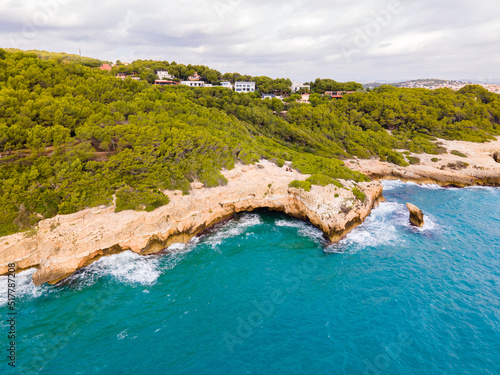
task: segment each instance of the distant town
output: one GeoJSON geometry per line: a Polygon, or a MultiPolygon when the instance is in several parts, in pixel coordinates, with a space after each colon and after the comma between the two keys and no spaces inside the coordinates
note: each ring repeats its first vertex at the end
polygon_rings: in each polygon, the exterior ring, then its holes
{"type": "Polygon", "coordinates": [[[364,87],[367,88],[372,89],[379,86],[384,84],[391,85],[396,87],[415,88],[422,88],[432,90],[447,88],[457,91],[466,85],[477,84],[483,87],[487,90],[496,94],[500,94],[500,84],[478,83],[453,80],[427,79],[419,79],[413,80],[400,82],[396,83],[377,83],[379,82],[365,84],[364,87]]]}

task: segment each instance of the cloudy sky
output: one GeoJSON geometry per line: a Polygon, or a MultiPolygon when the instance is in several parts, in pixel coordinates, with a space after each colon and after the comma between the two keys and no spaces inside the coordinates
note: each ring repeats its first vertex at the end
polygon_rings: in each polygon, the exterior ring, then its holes
{"type": "Polygon", "coordinates": [[[494,0],[295,0],[280,1],[262,0],[191,0],[187,1],[155,0],[86,0],[3,0],[0,4],[0,46],[74,53],[81,49],[83,55],[108,60],[132,61],[136,59],[154,59],[206,65],[223,72],[284,77],[306,81],[320,77],[365,82],[377,80],[394,81],[419,78],[466,79],[482,81],[500,79],[500,0],[494,0]]]}

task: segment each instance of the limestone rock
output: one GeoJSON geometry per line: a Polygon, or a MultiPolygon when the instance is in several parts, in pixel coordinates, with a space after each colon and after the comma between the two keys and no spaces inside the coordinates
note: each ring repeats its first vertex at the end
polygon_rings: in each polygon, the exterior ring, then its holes
{"type": "Polygon", "coordinates": [[[424,216],[421,210],[416,206],[410,203],[406,203],[408,209],[410,213],[410,220],[411,224],[418,227],[422,227],[424,224],[424,216]]]}
{"type": "Polygon", "coordinates": [[[227,185],[210,188],[199,188],[196,183],[188,196],[175,191],[164,191],[170,198],[170,203],[151,212],[127,210],[116,213],[113,206],[101,206],[66,215],[60,215],[39,222],[35,234],[30,237],[23,232],[0,238],[0,276],[8,271],[8,264],[15,262],[18,270],[37,267],[33,277],[34,284],[54,283],[70,275],[78,269],[86,266],[101,257],[129,250],[139,254],[149,254],[161,251],[175,243],[184,243],[214,224],[231,216],[236,213],[264,208],[283,212],[291,216],[307,220],[321,230],[334,243],[364,220],[382,195],[382,184],[378,182],[363,182],[356,185],[366,196],[364,201],[356,199],[350,189],[341,189],[333,185],[315,186],[309,192],[287,186],[292,180],[304,180],[310,176],[294,171],[287,171],[266,160],[260,160],[261,167],[239,165],[232,171],[221,171],[228,180],[227,185]],[[342,211],[342,206],[349,206],[349,210],[342,211]]]}

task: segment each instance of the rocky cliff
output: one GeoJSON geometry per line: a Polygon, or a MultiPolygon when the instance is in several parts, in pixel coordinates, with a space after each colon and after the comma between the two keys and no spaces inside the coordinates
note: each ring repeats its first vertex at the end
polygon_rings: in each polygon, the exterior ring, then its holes
{"type": "Polygon", "coordinates": [[[7,273],[7,264],[16,262],[18,270],[37,267],[33,277],[35,284],[55,283],[103,256],[129,250],[141,254],[149,254],[161,251],[174,243],[184,243],[214,224],[238,212],[266,208],[283,212],[297,218],[307,220],[323,231],[332,242],[337,241],[366,218],[382,194],[382,185],[378,182],[367,182],[356,184],[367,196],[363,202],[355,198],[351,190],[354,186],[352,182],[344,181],[345,189],[338,188],[333,185],[312,187],[310,192],[287,186],[293,180],[305,180],[308,176],[279,167],[263,160],[259,166],[238,166],[233,170],[223,172],[228,180],[228,185],[214,188],[205,188],[199,183],[192,183],[193,189],[189,195],[184,195],[179,191],[165,191],[170,199],[170,203],[151,212],[126,211],[114,213],[115,206],[104,206],[88,209],[69,215],[60,215],[40,222],[35,233],[20,233],[0,238],[0,274],[7,273]]]}
{"type": "Polygon", "coordinates": [[[460,141],[451,141],[440,139],[438,144],[447,150],[447,153],[435,155],[425,154],[410,154],[419,162],[415,164],[403,167],[394,164],[373,159],[369,160],[356,159],[347,161],[347,166],[352,169],[360,171],[373,179],[395,179],[427,184],[437,184],[443,186],[460,186],[460,187],[477,185],[500,186],[500,164],[496,162],[493,157],[500,149],[500,139],[485,143],[475,143],[460,141]],[[462,156],[452,153],[457,150],[462,156]]]}

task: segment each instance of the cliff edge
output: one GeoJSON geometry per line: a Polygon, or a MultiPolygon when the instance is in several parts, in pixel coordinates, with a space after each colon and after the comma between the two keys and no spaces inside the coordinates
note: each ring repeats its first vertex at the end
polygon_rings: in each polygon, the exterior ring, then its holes
{"type": "Polygon", "coordinates": [[[337,241],[359,224],[368,216],[378,199],[382,197],[382,185],[378,182],[365,182],[355,184],[351,181],[341,181],[345,188],[328,185],[323,187],[313,185],[309,192],[287,186],[292,180],[304,180],[310,176],[282,168],[264,160],[258,165],[237,165],[235,169],[222,172],[228,180],[228,185],[205,189],[199,182],[192,183],[193,189],[189,195],[184,195],[179,191],[164,191],[170,197],[170,203],[151,212],[141,212],[129,210],[115,213],[115,206],[102,206],[88,209],[69,215],[60,215],[39,222],[35,232],[18,233],[0,238],[0,275],[5,274],[9,263],[16,262],[18,270],[36,267],[33,279],[35,284],[56,283],[103,256],[129,250],[141,254],[158,253],[174,243],[186,243],[194,236],[216,223],[236,213],[264,208],[283,212],[294,217],[309,221],[325,233],[332,243],[337,241]],[[363,202],[356,198],[351,190],[356,185],[366,196],[363,202]]]}

